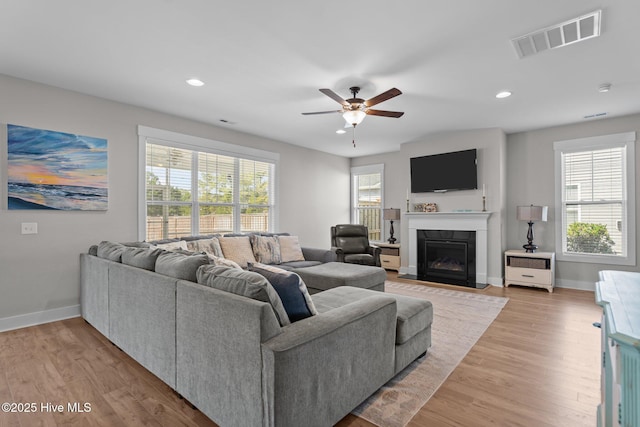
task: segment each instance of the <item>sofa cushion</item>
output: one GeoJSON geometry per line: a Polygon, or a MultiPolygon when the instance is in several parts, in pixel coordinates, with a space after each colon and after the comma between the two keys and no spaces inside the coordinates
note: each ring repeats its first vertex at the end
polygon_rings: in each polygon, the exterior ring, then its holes
{"type": "Polygon", "coordinates": [[[211,238],[191,240],[186,240],[187,249],[193,252],[204,252],[210,255],[218,257],[222,257],[223,253],[218,239],[216,236],[211,238]]]}
{"type": "Polygon", "coordinates": [[[247,268],[249,262],[255,263],[256,261],[252,250],[249,236],[225,237],[218,238],[225,258],[233,260],[243,268],[247,268]]]}
{"type": "Polygon", "coordinates": [[[179,279],[196,282],[197,278],[196,272],[199,267],[210,263],[208,256],[203,254],[185,255],[186,254],[165,251],[157,257],[155,265],[155,272],[179,279]]]}
{"type": "Polygon", "coordinates": [[[156,262],[159,255],[165,251],[159,248],[153,249],[148,248],[126,247],[122,253],[122,263],[128,265],[140,268],[147,270],[154,271],[156,262]]]}
{"type": "Polygon", "coordinates": [[[122,258],[122,254],[125,248],[125,246],[119,243],[107,241],[103,241],[98,245],[97,252],[97,256],[101,258],[107,259],[111,261],[117,262],[121,262],[122,258]]]}
{"type": "Polygon", "coordinates": [[[292,323],[317,314],[317,311],[315,307],[304,282],[298,274],[269,265],[259,263],[249,264],[249,270],[256,272],[265,277],[275,289],[281,300],[289,318],[292,323]]]}
{"type": "Polygon", "coordinates": [[[309,260],[311,261],[296,261],[279,264],[278,267],[283,269],[292,271],[301,268],[303,268],[315,266],[323,264],[321,261],[313,261],[309,260]]]}
{"type": "Polygon", "coordinates": [[[280,246],[281,261],[282,263],[289,262],[305,261],[305,259],[297,236],[276,236],[280,246]]]}
{"type": "MultiPolygon", "coordinates": [[[[396,344],[401,345],[407,342],[414,336],[431,326],[433,319],[433,306],[431,302],[427,300],[401,295],[385,293],[384,295],[390,296],[396,299],[397,305],[396,328],[396,344]]],[[[360,300],[373,295],[381,295],[379,291],[348,286],[342,286],[318,293],[313,295],[313,301],[320,313],[324,313],[352,302],[360,300]]]]}
{"type": "Polygon", "coordinates": [[[280,264],[281,261],[280,245],[277,236],[271,236],[251,235],[250,240],[254,256],[258,263],[267,264],[280,264]]]}
{"type": "Polygon", "coordinates": [[[269,303],[273,309],[281,326],[289,325],[291,322],[280,298],[276,291],[266,278],[259,274],[254,272],[222,266],[209,265],[200,267],[197,271],[197,283],[217,289],[264,302],[269,303]]]}

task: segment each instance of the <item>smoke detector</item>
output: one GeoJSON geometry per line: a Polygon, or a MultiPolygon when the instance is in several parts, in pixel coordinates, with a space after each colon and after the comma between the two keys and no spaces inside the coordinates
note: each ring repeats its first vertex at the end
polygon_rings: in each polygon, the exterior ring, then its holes
{"type": "Polygon", "coordinates": [[[553,49],[565,46],[592,38],[600,36],[601,19],[602,11],[598,10],[588,14],[548,27],[535,31],[513,39],[511,41],[519,58],[527,57],[541,52],[546,50],[553,49]]]}

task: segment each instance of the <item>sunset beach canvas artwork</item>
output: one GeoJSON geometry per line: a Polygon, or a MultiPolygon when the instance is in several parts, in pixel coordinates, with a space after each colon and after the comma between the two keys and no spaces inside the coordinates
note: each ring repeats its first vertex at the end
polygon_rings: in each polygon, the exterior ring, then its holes
{"type": "Polygon", "coordinates": [[[107,139],[98,138],[7,124],[8,144],[8,209],[86,210],[99,211],[108,210],[107,139]]]}

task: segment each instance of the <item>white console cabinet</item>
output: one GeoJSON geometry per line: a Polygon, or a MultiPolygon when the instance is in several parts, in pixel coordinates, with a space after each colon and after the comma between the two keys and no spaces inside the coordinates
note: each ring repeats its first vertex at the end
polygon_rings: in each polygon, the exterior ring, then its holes
{"type": "Polygon", "coordinates": [[[602,307],[603,313],[601,326],[602,330],[602,341],[601,402],[597,410],[597,427],[640,427],[640,273],[616,271],[600,271],[600,280],[596,285],[596,303],[602,307]]]}

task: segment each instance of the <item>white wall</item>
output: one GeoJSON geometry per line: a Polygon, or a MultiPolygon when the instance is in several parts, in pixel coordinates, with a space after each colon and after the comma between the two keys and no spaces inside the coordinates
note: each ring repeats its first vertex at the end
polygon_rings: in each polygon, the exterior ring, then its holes
{"type": "MultiPolygon", "coordinates": [[[[404,213],[406,209],[406,193],[410,186],[410,158],[421,156],[476,148],[478,152],[478,190],[455,191],[446,193],[422,193],[410,195],[411,211],[416,203],[432,202],[438,204],[438,211],[451,211],[457,209],[482,210],[482,184],[486,185],[487,199],[487,211],[493,212],[489,220],[488,275],[488,283],[501,286],[503,277],[502,254],[505,248],[505,223],[504,219],[506,198],[505,192],[506,180],[506,136],[502,130],[493,128],[447,133],[429,136],[419,141],[402,144],[400,151],[381,155],[361,157],[352,159],[352,166],[360,166],[379,163],[385,164],[384,207],[400,207],[404,213]]],[[[400,244],[404,241],[408,242],[407,227],[401,222],[394,225],[396,235],[400,234],[400,244]]],[[[408,248],[402,244],[401,249],[402,265],[407,266],[408,248]]]]}
{"type": "Polygon", "coordinates": [[[349,221],[349,159],[237,132],[152,111],[35,83],[0,75],[0,174],[0,234],[4,239],[0,252],[0,330],[49,319],[47,312],[59,317],[79,311],[79,254],[102,240],[129,241],[137,239],[137,125],[143,125],[280,153],[279,198],[279,229],[299,235],[303,245],[328,248],[330,244],[329,227],[334,224],[349,221]],[[7,210],[6,173],[6,123],[104,138],[108,139],[109,171],[109,209],[105,212],[76,212],[7,210]],[[22,222],[38,222],[38,235],[22,235],[19,230],[22,222]]]}
{"type": "MultiPolygon", "coordinates": [[[[528,224],[516,220],[516,206],[532,204],[549,206],[548,222],[534,224],[535,242],[541,251],[558,251],[555,247],[555,220],[554,159],[553,142],[557,141],[634,131],[640,136],[640,115],[631,115],[625,117],[593,120],[582,123],[508,135],[507,140],[507,174],[508,178],[507,191],[507,244],[509,248],[521,248],[526,242],[528,224]]],[[[598,271],[605,269],[640,271],[637,259],[635,266],[625,266],[571,262],[556,262],[556,285],[581,289],[594,289],[594,284],[598,277],[598,271]]],[[[640,183],[640,154],[636,148],[636,189],[640,183]]],[[[636,226],[636,242],[640,241],[640,228],[636,226]]],[[[636,197],[636,213],[640,205],[640,198],[636,197]]],[[[636,257],[640,256],[636,250],[636,257]]]]}

